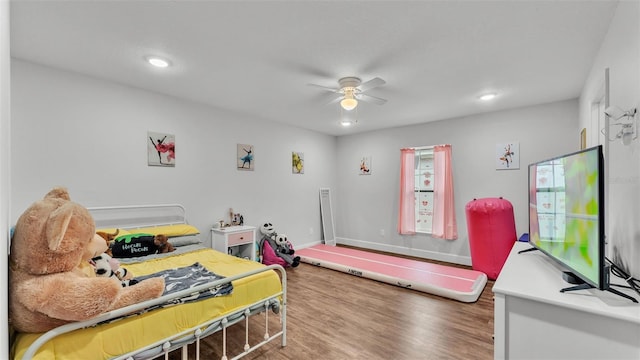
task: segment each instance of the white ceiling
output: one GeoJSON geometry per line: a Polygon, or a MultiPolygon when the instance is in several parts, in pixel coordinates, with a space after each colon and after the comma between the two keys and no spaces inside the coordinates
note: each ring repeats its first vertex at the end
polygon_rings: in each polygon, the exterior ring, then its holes
{"type": "Polygon", "coordinates": [[[578,97],[616,8],[617,1],[259,1],[11,1],[11,52],[13,57],[73,71],[203,103],[256,118],[277,121],[333,135],[340,135],[439,120],[578,97]],[[340,112],[338,103],[327,104],[329,92],[306,84],[311,83],[336,88],[338,78],[355,75],[365,81],[375,77],[382,77],[388,83],[368,93],[389,100],[384,106],[361,102],[357,109],[357,126],[346,129],[339,125],[340,112]],[[165,70],[153,69],[142,60],[149,53],[171,58],[174,65],[165,70]],[[498,92],[498,97],[489,103],[480,103],[477,96],[490,91],[498,92]]]}

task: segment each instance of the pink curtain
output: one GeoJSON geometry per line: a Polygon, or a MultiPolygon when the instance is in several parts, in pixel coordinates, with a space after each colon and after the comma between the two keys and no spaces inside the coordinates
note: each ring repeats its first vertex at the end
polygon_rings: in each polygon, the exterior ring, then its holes
{"type": "Polygon", "coordinates": [[[401,162],[400,185],[400,201],[398,225],[398,232],[401,234],[415,234],[415,180],[414,176],[415,172],[415,150],[410,148],[401,149],[401,162]]]}
{"type": "Polygon", "coordinates": [[[432,233],[433,237],[451,240],[457,239],[457,228],[454,205],[453,180],[451,164],[451,144],[434,146],[434,171],[435,175],[434,188],[434,201],[432,233]]]}

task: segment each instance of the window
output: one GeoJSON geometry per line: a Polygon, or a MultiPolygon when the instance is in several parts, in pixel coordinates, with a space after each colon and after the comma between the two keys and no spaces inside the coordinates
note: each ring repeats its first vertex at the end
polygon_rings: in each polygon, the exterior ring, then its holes
{"type": "Polygon", "coordinates": [[[415,231],[422,233],[432,233],[433,216],[434,182],[435,176],[433,162],[433,147],[423,149],[415,149],[415,156],[414,190],[415,196],[415,231]]]}
{"type": "Polygon", "coordinates": [[[451,144],[430,147],[412,148],[401,148],[400,202],[398,225],[398,233],[408,235],[415,234],[416,232],[429,233],[434,237],[453,240],[457,238],[457,229],[454,205],[452,168],[451,163],[451,144]]]}

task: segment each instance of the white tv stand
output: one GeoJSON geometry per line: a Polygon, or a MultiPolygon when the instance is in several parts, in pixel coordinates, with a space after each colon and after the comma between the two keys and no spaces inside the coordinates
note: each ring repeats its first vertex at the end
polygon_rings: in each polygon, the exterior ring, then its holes
{"type": "MultiPolygon", "coordinates": [[[[562,279],[563,268],[538,250],[520,254],[517,252],[532,247],[528,243],[516,242],[493,288],[495,297],[494,312],[494,359],[640,359],[640,305],[610,292],[590,289],[561,293],[560,289],[571,286],[562,279]]],[[[638,299],[638,295],[633,291],[615,287],[620,291],[638,299]]],[[[612,276],[612,283],[619,280],[612,276]]]]}

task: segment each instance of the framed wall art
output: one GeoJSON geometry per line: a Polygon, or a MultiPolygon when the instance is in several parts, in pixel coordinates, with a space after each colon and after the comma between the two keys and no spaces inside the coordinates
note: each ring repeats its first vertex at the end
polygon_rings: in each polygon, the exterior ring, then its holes
{"type": "Polygon", "coordinates": [[[174,167],[176,162],[175,153],[175,135],[155,132],[149,132],[147,133],[148,153],[148,165],[153,166],[174,167]]]}
{"type": "Polygon", "coordinates": [[[245,144],[237,144],[237,169],[242,170],[253,171],[255,164],[255,158],[254,149],[253,145],[245,144]]]}
{"type": "Polygon", "coordinates": [[[364,156],[360,159],[359,168],[359,174],[362,175],[370,175],[371,173],[371,156],[364,156]]]}
{"type": "Polygon", "coordinates": [[[294,152],[296,151],[292,152],[292,173],[295,174],[304,174],[304,153],[300,152],[294,152]]]}
{"type": "Polygon", "coordinates": [[[510,170],[519,169],[519,142],[509,142],[505,143],[496,144],[496,170],[510,170]]]}

